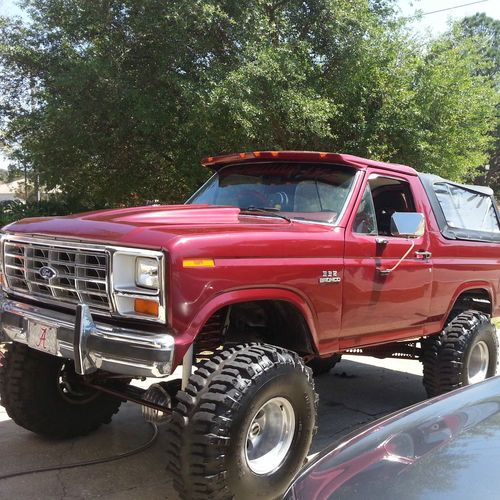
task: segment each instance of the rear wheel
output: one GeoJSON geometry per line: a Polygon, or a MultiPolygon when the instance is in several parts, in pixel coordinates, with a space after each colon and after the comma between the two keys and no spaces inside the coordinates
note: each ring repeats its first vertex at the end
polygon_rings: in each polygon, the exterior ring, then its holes
{"type": "Polygon", "coordinates": [[[177,394],[178,404],[174,411],[170,428],[169,469],[173,474],[176,487],[183,498],[196,499],[265,499],[280,497],[304,462],[315,430],[317,403],[311,372],[296,354],[277,347],[261,344],[237,346],[219,353],[203,364],[190,379],[188,387],[177,394]]]}
{"type": "Polygon", "coordinates": [[[481,312],[469,310],[458,314],[439,335],[433,336],[426,339],[422,342],[424,373],[423,382],[429,397],[435,396],[452,390],[459,387],[480,382],[496,374],[498,355],[498,340],[495,327],[491,322],[489,316],[481,312]]]}
{"type": "Polygon", "coordinates": [[[46,436],[58,438],[67,438],[86,434],[98,428],[101,424],[110,422],[112,417],[118,410],[121,404],[121,400],[80,384],[81,378],[75,373],[72,361],[52,356],[33,350],[22,344],[14,343],[8,346],[0,371],[0,396],[3,405],[14,422],[30,431],[46,436]]]}

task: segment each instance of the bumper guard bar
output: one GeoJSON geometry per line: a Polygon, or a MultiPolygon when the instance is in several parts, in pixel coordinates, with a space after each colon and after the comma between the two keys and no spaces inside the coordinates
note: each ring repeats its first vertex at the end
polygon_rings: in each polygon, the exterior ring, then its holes
{"type": "Polygon", "coordinates": [[[174,337],[168,333],[152,333],[145,331],[118,327],[105,323],[95,323],[87,304],[77,304],[76,316],[1,297],[0,302],[0,322],[1,330],[8,341],[20,342],[36,349],[36,345],[30,337],[30,325],[37,324],[54,328],[56,337],[53,341],[50,354],[74,360],[75,370],[78,374],[85,375],[100,369],[114,373],[139,377],[165,377],[171,374],[174,349],[174,337]]]}

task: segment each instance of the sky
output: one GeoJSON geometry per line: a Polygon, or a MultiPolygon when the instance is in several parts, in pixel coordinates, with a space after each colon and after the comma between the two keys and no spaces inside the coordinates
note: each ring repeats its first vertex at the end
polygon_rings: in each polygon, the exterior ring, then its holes
{"type": "Polygon", "coordinates": [[[418,11],[424,15],[412,22],[414,29],[422,33],[429,31],[434,37],[447,30],[448,24],[454,20],[473,15],[479,12],[484,12],[490,17],[500,20],[500,0],[485,0],[481,1],[467,0],[399,0],[398,2],[402,15],[410,17],[415,16],[418,11]]]}
{"type": "MultiPolygon", "coordinates": [[[[455,19],[473,15],[478,12],[484,12],[489,16],[496,19],[500,19],[500,0],[398,0],[398,4],[402,15],[409,17],[416,16],[412,23],[413,28],[418,32],[423,34],[430,33],[431,36],[436,36],[445,31],[450,23],[455,19]],[[423,16],[417,17],[418,12],[423,16]]],[[[16,0],[0,0],[0,16],[24,15],[22,11],[18,6],[16,0]]],[[[8,162],[0,150],[0,168],[7,169],[8,162]]]]}

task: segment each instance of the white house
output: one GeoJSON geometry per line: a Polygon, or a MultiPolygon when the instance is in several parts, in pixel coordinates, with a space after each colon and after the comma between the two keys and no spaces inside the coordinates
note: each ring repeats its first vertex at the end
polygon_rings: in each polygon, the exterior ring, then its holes
{"type": "Polygon", "coordinates": [[[24,195],[23,197],[24,189],[24,180],[15,180],[7,183],[0,183],[0,202],[5,201],[9,201],[13,200],[24,201],[24,195]]]}

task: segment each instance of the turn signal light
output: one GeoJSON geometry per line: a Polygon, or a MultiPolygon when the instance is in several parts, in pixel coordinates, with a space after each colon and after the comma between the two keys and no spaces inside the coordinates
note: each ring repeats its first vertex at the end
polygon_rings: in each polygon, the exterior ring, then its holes
{"type": "Polygon", "coordinates": [[[185,268],[200,267],[215,267],[215,263],[213,259],[210,259],[205,258],[201,259],[184,259],[183,262],[183,267],[185,268]]]}
{"type": "Polygon", "coordinates": [[[134,301],[134,311],[137,313],[146,315],[151,316],[158,317],[159,313],[159,303],[153,300],[141,299],[136,298],[134,301]]]}

